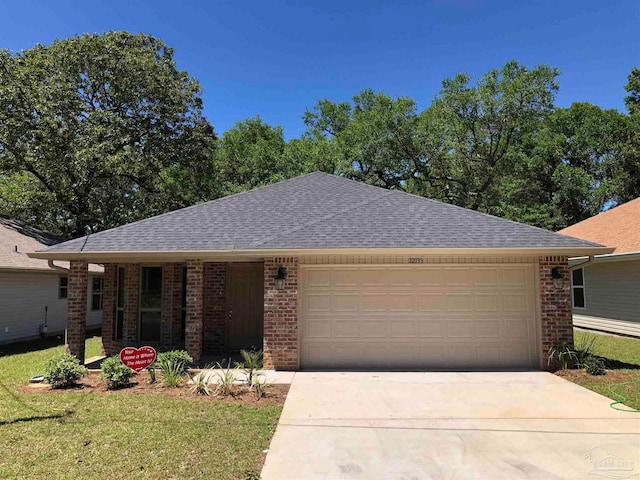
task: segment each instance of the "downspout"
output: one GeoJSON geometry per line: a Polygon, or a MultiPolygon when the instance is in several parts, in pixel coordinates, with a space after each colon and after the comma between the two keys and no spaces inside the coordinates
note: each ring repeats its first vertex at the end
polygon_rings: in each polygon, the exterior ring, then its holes
{"type": "Polygon", "coordinates": [[[63,271],[69,273],[70,271],[70,269],[59,266],[54,264],[54,261],[50,259],[47,260],[47,261],[50,268],[54,270],[63,271]]]}

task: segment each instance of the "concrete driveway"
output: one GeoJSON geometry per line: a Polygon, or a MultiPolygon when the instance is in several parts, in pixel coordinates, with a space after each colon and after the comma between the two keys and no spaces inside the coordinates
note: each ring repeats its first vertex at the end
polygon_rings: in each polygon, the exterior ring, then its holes
{"type": "Polygon", "coordinates": [[[472,479],[608,479],[637,478],[640,470],[640,414],[618,412],[608,407],[611,400],[548,373],[538,372],[492,373],[446,373],[298,372],[295,376],[262,473],[262,480],[291,479],[472,479]]]}

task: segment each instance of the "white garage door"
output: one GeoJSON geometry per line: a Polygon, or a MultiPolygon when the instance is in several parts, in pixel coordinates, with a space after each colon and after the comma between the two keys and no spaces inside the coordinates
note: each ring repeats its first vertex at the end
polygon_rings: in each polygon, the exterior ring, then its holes
{"type": "Polygon", "coordinates": [[[400,266],[378,265],[302,265],[300,290],[301,368],[469,369],[538,367],[533,265],[404,265],[400,266]]]}

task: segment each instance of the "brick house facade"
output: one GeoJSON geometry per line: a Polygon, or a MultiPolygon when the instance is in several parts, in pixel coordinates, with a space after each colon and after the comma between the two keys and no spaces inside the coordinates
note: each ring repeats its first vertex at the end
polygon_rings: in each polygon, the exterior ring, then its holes
{"type": "MultiPolygon", "coordinates": [[[[198,364],[203,355],[224,354],[225,319],[226,263],[191,260],[184,263],[162,263],[162,297],[161,334],[158,342],[142,342],[163,350],[186,348],[198,364]]],[[[295,257],[273,257],[264,259],[264,313],[263,344],[265,367],[280,370],[295,370],[299,368],[300,328],[298,318],[299,259],[295,257]],[[287,276],[282,289],[276,288],[275,280],[279,267],[287,268],[287,276]]],[[[572,345],[573,335],[568,260],[566,256],[538,257],[537,268],[539,312],[540,368],[550,370],[557,368],[557,363],[547,364],[549,350],[564,343],[572,345]],[[557,267],[565,280],[561,288],[557,288],[552,277],[552,269],[557,267]]],[[[141,264],[105,264],[103,330],[103,355],[115,355],[125,346],[142,346],[138,339],[140,275],[141,264]],[[123,339],[115,340],[117,278],[118,266],[125,269],[123,339]]],[[[83,356],[83,308],[71,308],[76,304],[83,305],[83,289],[78,287],[86,280],[87,263],[73,260],[69,283],[69,328],[67,336],[67,350],[79,357],[83,356]]]]}

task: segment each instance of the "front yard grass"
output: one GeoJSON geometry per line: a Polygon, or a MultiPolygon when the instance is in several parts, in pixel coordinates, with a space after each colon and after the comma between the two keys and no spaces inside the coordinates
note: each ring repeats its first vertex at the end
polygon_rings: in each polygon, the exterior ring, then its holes
{"type": "MultiPolygon", "coordinates": [[[[27,353],[0,356],[0,478],[155,478],[171,479],[194,478],[237,479],[258,478],[263,458],[263,450],[267,449],[282,409],[282,405],[256,402],[202,402],[194,398],[176,399],[161,394],[89,393],[74,391],[51,393],[25,393],[23,384],[33,375],[41,373],[45,360],[62,352],[63,347],[56,346],[27,353]]],[[[98,354],[100,338],[88,340],[87,357],[98,354]]]]}
{"type": "Polygon", "coordinates": [[[558,373],[564,378],[612,399],[616,401],[620,400],[611,392],[610,387],[615,392],[622,395],[626,398],[624,405],[636,409],[640,409],[640,339],[615,336],[575,330],[575,344],[580,345],[586,336],[595,336],[597,340],[594,346],[593,353],[605,360],[608,369],[606,374],[601,376],[592,376],[581,370],[566,370],[558,373]]]}

